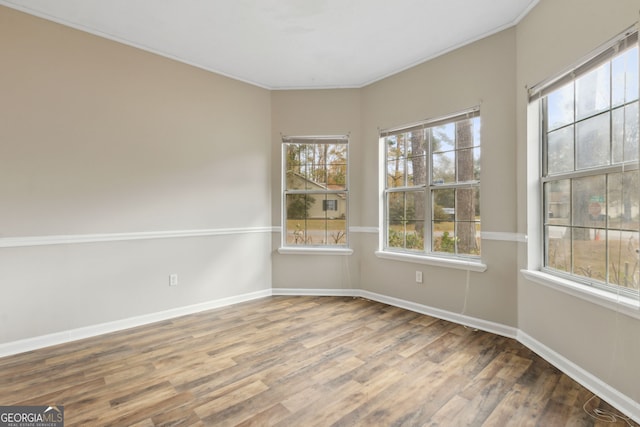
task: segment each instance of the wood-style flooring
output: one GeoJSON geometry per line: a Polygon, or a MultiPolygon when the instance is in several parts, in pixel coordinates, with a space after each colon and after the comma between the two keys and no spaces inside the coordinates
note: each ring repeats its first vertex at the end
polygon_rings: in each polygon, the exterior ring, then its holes
{"type": "Polygon", "coordinates": [[[626,426],[621,419],[612,424],[591,418],[582,406],[618,412],[592,394],[515,340],[467,328],[449,322],[372,301],[345,297],[271,297],[0,359],[0,405],[64,405],[65,426],[333,426],[626,426]]]}

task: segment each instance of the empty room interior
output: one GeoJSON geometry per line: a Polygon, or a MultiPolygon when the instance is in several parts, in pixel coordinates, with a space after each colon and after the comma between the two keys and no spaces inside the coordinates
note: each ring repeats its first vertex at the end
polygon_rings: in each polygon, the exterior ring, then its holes
{"type": "Polygon", "coordinates": [[[640,422],[640,205],[638,123],[638,0],[403,1],[226,1],[206,3],[0,0],[0,353],[0,406],[61,405],[68,425],[634,425],[640,422]]]}

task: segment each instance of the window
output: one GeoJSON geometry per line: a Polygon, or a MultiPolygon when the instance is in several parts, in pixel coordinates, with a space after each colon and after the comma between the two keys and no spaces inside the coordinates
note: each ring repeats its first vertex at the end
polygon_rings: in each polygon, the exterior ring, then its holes
{"type": "Polygon", "coordinates": [[[383,251],[430,255],[479,258],[480,252],[480,114],[477,108],[448,117],[381,132],[380,139],[384,156],[384,172],[385,176],[383,204],[383,251]]]}
{"type": "Polygon", "coordinates": [[[639,100],[638,32],[622,36],[605,46],[588,61],[556,79],[531,91],[531,100],[539,103],[540,130],[542,154],[541,183],[543,271],[591,286],[626,294],[637,295],[640,276],[638,254],[640,219],[638,155],[639,100]]]}
{"type": "Polygon", "coordinates": [[[283,246],[293,246],[304,247],[313,246],[348,247],[348,140],[346,136],[327,136],[325,137],[283,137],[283,151],[283,246]]]}
{"type": "Polygon", "coordinates": [[[334,200],[323,200],[323,210],[325,211],[329,211],[329,210],[333,211],[337,211],[338,209],[338,204],[336,199],[332,199],[334,200]]]}

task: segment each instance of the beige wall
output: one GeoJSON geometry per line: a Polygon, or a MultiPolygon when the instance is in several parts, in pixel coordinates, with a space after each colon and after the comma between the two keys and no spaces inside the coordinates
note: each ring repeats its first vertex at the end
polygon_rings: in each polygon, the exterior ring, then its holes
{"type": "MultiPolygon", "coordinates": [[[[0,7],[0,205],[0,238],[10,237],[152,232],[159,231],[271,227],[271,201],[270,92],[129,47],[0,7]]],[[[0,248],[0,286],[5,294],[0,299],[0,343],[141,315],[270,288],[270,232],[237,235],[9,248],[0,248]],[[179,286],[169,288],[168,276],[179,274],[179,286]]]]}
{"type": "MultiPolygon", "coordinates": [[[[445,115],[480,105],[482,122],[481,197],[482,231],[506,234],[515,241],[516,224],[515,187],[515,29],[510,29],[462,48],[365,88],[363,92],[363,132],[366,149],[363,153],[360,167],[363,172],[363,225],[374,226],[378,224],[378,130],[445,115]]],[[[366,235],[363,242],[361,288],[457,313],[461,312],[464,303],[467,277],[465,272],[448,268],[376,259],[373,253],[378,244],[376,235],[366,235]],[[425,284],[415,284],[415,270],[424,271],[425,284]]],[[[466,314],[485,320],[511,326],[517,326],[516,301],[515,242],[482,239],[482,260],[489,266],[486,272],[469,274],[470,287],[466,314]]]]}
{"type": "MultiPolygon", "coordinates": [[[[361,119],[361,91],[356,89],[343,90],[312,90],[276,91],[272,92],[272,180],[273,184],[272,211],[273,225],[281,226],[281,196],[280,192],[281,174],[281,150],[282,136],[325,135],[349,135],[349,189],[350,193],[349,216],[351,226],[360,224],[362,183],[360,158],[362,154],[361,119]]],[[[273,242],[273,272],[272,283],[274,288],[313,289],[351,289],[358,286],[358,256],[352,256],[279,254],[277,250],[281,239],[280,233],[274,233],[273,242]]],[[[357,245],[358,236],[351,233],[350,238],[350,246],[357,245]]]]}
{"type": "MultiPolygon", "coordinates": [[[[518,204],[518,230],[522,233],[533,232],[527,220],[527,157],[526,86],[532,86],[565,70],[589,53],[637,21],[640,5],[637,0],[604,1],[600,0],[542,0],[517,27],[517,88],[518,204]]],[[[640,372],[637,368],[640,357],[640,321],[617,312],[529,281],[519,275],[518,326],[524,332],[636,401],[640,403],[640,372]]],[[[523,243],[519,246],[518,269],[527,268],[527,246],[523,243]]],[[[530,147],[530,153],[537,153],[536,140],[530,147]]]]}
{"type": "MultiPolygon", "coordinates": [[[[516,224],[515,203],[515,164],[515,30],[511,29],[359,90],[275,91],[272,96],[273,183],[280,182],[280,135],[302,135],[350,133],[350,157],[351,225],[357,229],[350,233],[350,243],[355,253],[351,256],[301,255],[283,255],[275,252],[279,245],[280,234],[274,236],[273,275],[272,283],[275,288],[316,289],[358,288],[458,313],[463,309],[467,279],[466,271],[379,259],[373,254],[378,248],[378,233],[363,232],[359,227],[378,227],[378,131],[382,128],[400,125],[481,105],[482,123],[482,189],[481,202],[484,230],[515,236],[516,224]],[[425,284],[415,284],[415,270],[425,272],[425,284]]],[[[516,301],[515,241],[483,241],[483,261],[490,265],[486,273],[471,273],[469,277],[470,290],[465,314],[504,325],[517,326],[516,301]]],[[[274,190],[273,205],[273,225],[280,225],[280,197],[274,190]]]]}

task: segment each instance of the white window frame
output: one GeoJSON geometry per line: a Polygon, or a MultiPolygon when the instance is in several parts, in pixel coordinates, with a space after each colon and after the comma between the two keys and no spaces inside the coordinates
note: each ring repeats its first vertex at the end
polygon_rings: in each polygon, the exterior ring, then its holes
{"type": "MultiPolygon", "coordinates": [[[[278,252],[282,254],[350,255],[354,252],[349,246],[349,159],[349,135],[312,135],[310,136],[282,136],[281,163],[281,244],[278,252]],[[287,242],[287,196],[297,194],[303,195],[319,193],[327,195],[338,194],[345,194],[345,231],[345,244],[328,244],[310,241],[299,244],[291,244],[287,242]],[[287,189],[287,144],[344,144],[347,152],[346,167],[345,188],[338,190],[316,188],[307,190],[287,189]]],[[[324,213],[333,212],[329,210],[324,210],[324,203],[320,203],[321,209],[324,213]]]]}
{"type": "MultiPolygon", "coordinates": [[[[375,255],[381,258],[481,272],[488,268],[482,261],[480,255],[461,254],[431,251],[433,237],[432,232],[434,219],[433,214],[432,192],[445,189],[473,188],[480,192],[480,179],[475,179],[462,182],[457,180],[451,183],[433,182],[432,175],[432,167],[433,153],[431,144],[427,144],[425,174],[425,185],[402,186],[393,188],[387,187],[387,174],[385,138],[392,135],[415,130],[423,130],[471,118],[480,117],[480,110],[478,106],[452,114],[394,128],[380,130],[379,137],[379,186],[380,190],[379,211],[379,248],[375,255]],[[418,251],[388,246],[387,213],[387,199],[388,195],[395,192],[422,192],[425,200],[425,212],[424,241],[424,250],[418,251]]],[[[477,238],[481,236],[480,231],[477,238]]]]}
{"type": "MultiPolygon", "coordinates": [[[[614,57],[623,45],[630,42],[637,46],[637,29],[635,25],[605,44],[572,67],[554,78],[541,83],[529,89],[529,103],[527,117],[527,200],[528,235],[527,269],[520,271],[526,278],[534,282],[608,308],[614,309],[640,319],[640,295],[636,292],[630,292],[621,286],[607,285],[582,277],[557,271],[546,267],[545,262],[546,238],[544,228],[546,218],[543,184],[557,178],[578,178],[592,174],[596,176],[611,173],[632,171],[638,169],[638,162],[629,162],[595,168],[595,172],[589,169],[578,170],[554,176],[545,176],[544,129],[542,122],[544,116],[543,105],[543,98],[548,94],[594,69],[614,57]]],[[[609,105],[609,111],[615,108],[609,105]]]]}

